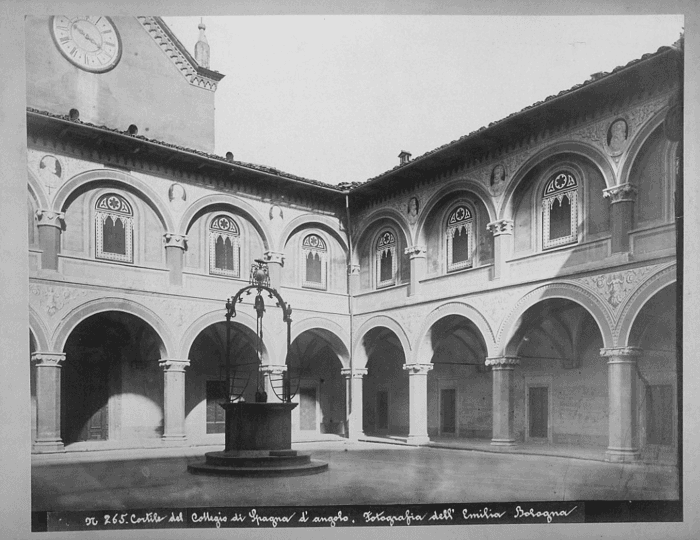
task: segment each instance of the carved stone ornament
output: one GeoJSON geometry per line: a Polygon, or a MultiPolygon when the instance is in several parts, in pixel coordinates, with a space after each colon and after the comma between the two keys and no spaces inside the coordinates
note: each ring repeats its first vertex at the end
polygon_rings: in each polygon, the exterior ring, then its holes
{"type": "Polygon", "coordinates": [[[433,369],[434,365],[432,364],[404,364],[403,369],[409,372],[409,375],[427,375],[427,373],[433,369]]]}
{"type": "Polygon", "coordinates": [[[284,374],[287,370],[287,365],[276,365],[268,364],[266,365],[260,365],[259,370],[260,373],[265,374],[276,375],[280,375],[284,374]]]}
{"type": "Polygon", "coordinates": [[[342,368],[341,371],[341,375],[346,378],[362,379],[368,372],[368,368],[357,368],[353,369],[349,368],[342,368]]]}
{"type": "Polygon", "coordinates": [[[607,188],[603,190],[603,197],[610,199],[611,204],[622,202],[633,202],[637,192],[637,188],[633,184],[625,183],[620,185],[607,188]]]}
{"type": "Polygon", "coordinates": [[[351,264],[349,265],[348,266],[348,275],[359,275],[360,273],[360,265],[355,264],[351,264]]]}
{"type": "Polygon", "coordinates": [[[159,365],[164,371],[169,372],[184,372],[187,367],[189,367],[190,363],[189,359],[176,359],[164,358],[159,361],[159,365]]]}
{"type": "Polygon", "coordinates": [[[516,366],[520,365],[520,358],[516,356],[505,356],[501,357],[490,357],[485,359],[485,365],[494,368],[513,368],[516,366]]]}
{"type": "Polygon", "coordinates": [[[141,24],[153,39],[190,84],[211,91],[215,91],[217,87],[217,82],[209,78],[199,74],[191,62],[181,53],[179,49],[167,35],[160,25],[157,22],[154,17],[148,16],[138,16],[137,18],[141,24]]]}
{"type": "Polygon", "coordinates": [[[409,255],[411,259],[418,257],[425,257],[427,252],[425,246],[411,246],[404,249],[404,254],[409,255]]]}
{"type": "Polygon", "coordinates": [[[624,358],[628,359],[635,358],[641,355],[643,351],[640,347],[633,347],[629,347],[609,348],[600,348],[600,356],[608,358],[624,358]]]}
{"type": "Polygon", "coordinates": [[[417,222],[419,214],[420,202],[418,198],[414,196],[409,199],[407,205],[407,218],[410,224],[413,225],[417,222]]]}
{"type": "Polygon", "coordinates": [[[57,286],[52,286],[46,287],[32,283],[29,288],[31,293],[30,300],[31,303],[37,303],[51,318],[60,311],[73,300],[82,297],[86,297],[86,290],[57,286]]]}
{"type": "Polygon", "coordinates": [[[506,185],[507,173],[506,169],[503,163],[497,163],[491,171],[489,182],[489,192],[494,196],[498,196],[502,194],[504,190],[506,185]]]}
{"type": "Polygon", "coordinates": [[[269,263],[278,264],[284,267],[284,253],[280,252],[268,251],[264,253],[264,261],[269,264],[269,263]]]}
{"type": "Polygon", "coordinates": [[[51,367],[60,368],[62,363],[65,361],[66,355],[65,353],[49,352],[36,352],[31,355],[31,361],[36,363],[37,367],[51,367]]]}
{"type": "Polygon", "coordinates": [[[50,226],[55,227],[61,229],[64,224],[65,213],[61,212],[57,212],[49,210],[40,209],[36,211],[37,226],[50,226]]]}
{"type": "Polygon", "coordinates": [[[631,138],[630,127],[626,119],[622,116],[615,119],[609,126],[606,135],[606,145],[605,147],[608,154],[613,157],[618,157],[625,151],[631,138]]]}
{"type": "Polygon", "coordinates": [[[510,220],[503,219],[501,220],[494,221],[487,224],[487,229],[495,236],[503,235],[504,234],[509,235],[513,234],[514,221],[510,220]]]}
{"type": "Polygon", "coordinates": [[[653,266],[648,266],[606,274],[581,278],[579,282],[593,290],[610,305],[613,309],[617,309],[621,305],[628,295],[632,294],[636,287],[654,268],[653,266]]]}
{"type": "Polygon", "coordinates": [[[46,189],[48,194],[51,195],[61,184],[63,180],[63,166],[58,158],[52,155],[45,155],[39,160],[38,171],[38,175],[46,189]]]}
{"type": "Polygon", "coordinates": [[[174,247],[182,249],[186,249],[187,236],[173,233],[164,233],[165,245],[166,248],[174,247]]]}

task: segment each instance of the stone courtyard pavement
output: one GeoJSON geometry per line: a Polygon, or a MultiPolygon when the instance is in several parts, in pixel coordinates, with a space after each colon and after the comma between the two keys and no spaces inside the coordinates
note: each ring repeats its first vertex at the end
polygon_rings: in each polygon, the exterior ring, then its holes
{"type": "Polygon", "coordinates": [[[202,460],[203,452],[222,449],[217,447],[157,450],[128,450],[37,456],[32,457],[32,511],[103,510],[161,507],[390,504],[523,501],[677,499],[678,477],[676,467],[641,464],[616,464],[566,457],[513,454],[342,441],[295,444],[293,448],[329,463],[328,471],[314,476],[283,478],[228,478],[194,475],[187,472],[187,464],[202,460]]]}

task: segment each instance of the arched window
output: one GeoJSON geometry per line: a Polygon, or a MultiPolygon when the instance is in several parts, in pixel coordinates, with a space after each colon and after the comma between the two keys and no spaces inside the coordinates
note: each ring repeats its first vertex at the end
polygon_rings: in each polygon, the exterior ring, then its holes
{"type": "Polygon", "coordinates": [[[571,172],[558,172],[552,176],[545,186],[542,202],[543,208],[543,248],[550,248],[577,242],[578,238],[578,226],[577,207],[578,183],[571,172]]]}
{"type": "Polygon", "coordinates": [[[389,231],[385,231],[380,236],[378,240],[375,255],[376,261],[377,283],[377,288],[394,285],[396,283],[397,265],[396,240],[395,235],[389,231]]]}
{"type": "Polygon", "coordinates": [[[211,274],[238,277],[240,276],[240,235],[238,226],[233,219],[225,215],[220,215],[212,219],[209,230],[209,249],[210,259],[209,270],[211,274]]]}
{"type": "Polygon", "coordinates": [[[473,263],[473,254],[475,251],[474,232],[474,220],[472,212],[467,206],[460,205],[451,212],[448,217],[445,230],[446,236],[447,270],[452,271],[472,267],[473,263]]]}
{"type": "Polygon", "coordinates": [[[319,236],[315,234],[310,234],[303,239],[302,246],[302,274],[304,277],[302,283],[303,287],[322,289],[326,289],[327,248],[325,241],[319,236]]]}
{"type": "Polygon", "coordinates": [[[96,242],[96,258],[126,262],[133,262],[133,223],[134,215],[131,205],[122,197],[116,194],[107,194],[100,197],[96,204],[95,220],[96,242]]]}

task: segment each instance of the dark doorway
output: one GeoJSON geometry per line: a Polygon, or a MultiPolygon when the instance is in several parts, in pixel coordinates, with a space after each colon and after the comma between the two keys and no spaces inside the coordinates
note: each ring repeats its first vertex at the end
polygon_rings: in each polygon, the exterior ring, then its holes
{"type": "Polygon", "coordinates": [[[315,431],[317,426],[316,413],[317,401],[316,388],[308,387],[299,389],[300,407],[300,430],[311,430],[315,431]]]}
{"type": "Polygon", "coordinates": [[[440,430],[441,434],[456,434],[456,389],[442,389],[440,393],[440,430]]]}
{"type": "Polygon", "coordinates": [[[664,445],[672,445],[673,437],[673,390],[671,385],[654,385],[646,387],[646,422],[647,444],[664,445]]]}
{"type": "Polygon", "coordinates": [[[548,438],[548,387],[529,387],[529,438],[540,438],[544,439],[548,438]]]}
{"type": "Polygon", "coordinates": [[[379,390],[377,393],[376,408],[377,412],[376,417],[376,430],[387,430],[389,426],[389,407],[388,390],[379,390]]]}

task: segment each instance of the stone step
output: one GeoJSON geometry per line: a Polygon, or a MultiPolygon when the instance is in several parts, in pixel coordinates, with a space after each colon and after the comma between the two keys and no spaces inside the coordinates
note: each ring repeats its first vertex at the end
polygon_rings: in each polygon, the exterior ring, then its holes
{"type": "Polygon", "coordinates": [[[329,468],[327,463],[312,460],[307,463],[303,464],[287,466],[243,467],[236,467],[215,465],[211,465],[207,463],[191,465],[188,466],[188,471],[195,474],[201,474],[222,476],[243,477],[275,477],[298,476],[317,474],[324,472],[329,468]]]}
{"type": "Polygon", "coordinates": [[[243,456],[227,452],[211,452],[205,454],[206,462],[207,465],[242,468],[259,468],[282,467],[299,466],[310,462],[310,456],[307,454],[298,454],[295,452],[291,455],[277,455],[243,456]]]}

